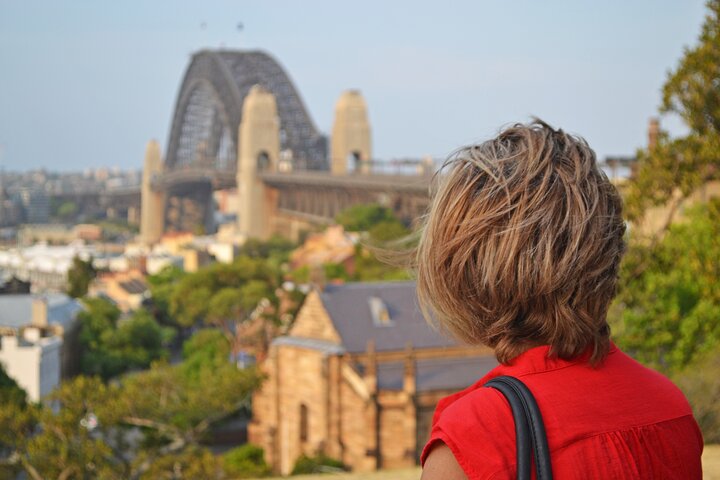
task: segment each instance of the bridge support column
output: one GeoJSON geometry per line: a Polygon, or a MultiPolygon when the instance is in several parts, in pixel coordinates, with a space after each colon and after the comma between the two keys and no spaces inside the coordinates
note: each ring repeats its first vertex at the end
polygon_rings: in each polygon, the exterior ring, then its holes
{"type": "Polygon", "coordinates": [[[365,174],[370,173],[371,151],[371,135],[367,112],[367,106],[360,92],[356,90],[349,90],[342,93],[336,104],[334,125],[332,130],[331,147],[331,173],[336,174],[346,174],[352,172],[356,172],[365,174]]]}
{"type": "Polygon", "coordinates": [[[159,143],[155,140],[151,140],[147,145],[145,155],[141,191],[141,207],[140,238],[143,243],[149,245],[157,243],[160,239],[164,231],[164,222],[165,196],[163,192],[153,190],[151,182],[154,175],[161,173],[163,168],[159,143]]]}
{"type": "Polygon", "coordinates": [[[275,206],[270,203],[277,200],[275,195],[270,195],[258,174],[264,171],[277,171],[280,147],[279,124],[276,101],[272,93],[259,85],[254,85],[243,102],[242,119],[239,128],[238,174],[237,181],[239,196],[239,209],[238,214],[239,232],[244,241],[249,238],[267,239],[270,235],[275,206]]]}

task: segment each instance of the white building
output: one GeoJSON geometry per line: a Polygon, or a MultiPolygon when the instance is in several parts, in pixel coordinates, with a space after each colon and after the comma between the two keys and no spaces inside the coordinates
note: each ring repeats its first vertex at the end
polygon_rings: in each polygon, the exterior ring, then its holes
{"type": "Polygon", "coordinates": [[[0,360],[9,376],[15,380],[27,393],[30,401],[38,401],[58,385],[62,379],[77,373],[79,369],[79,324],[76,316],[82,308],[79,302],[63,294],[52,294],[40,297],[28,294],[0,295],[0,360]]]}
{"type": "Polygon", "coordinates": [[[62,337],[58,336],[42,337],[39,328],[31,327],[23,330],[22,335],[12,335],[0,336],[0,361],[3,365],[9,377],[13,378],[21,388],[25,390],[30,401],[37,402],[59,385],[61,378],[61,371],[62,337]]]}

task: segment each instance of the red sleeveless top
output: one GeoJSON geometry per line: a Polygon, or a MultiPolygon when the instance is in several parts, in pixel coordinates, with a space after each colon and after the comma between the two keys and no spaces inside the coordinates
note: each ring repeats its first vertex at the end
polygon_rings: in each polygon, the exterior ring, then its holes
{"type": "Polygon", "coordinates": [[[481,387],[490,379],[504,374],[520,378],[533,392],[543,416],[550,448],[554,479],[678,479],[689,480],[702,478],[701,455],[703,447],[702,435],[683,394],[665,377],[641,365],[612,345],[607,359],[596,369],[587,364],[587,355],[572,361],[548,358],[548,346],[532,348],[514,359],[510,366],[500,365],[471,387],[441,400],[436,408],[430,438],[421,455],[423,465],[434,444],[441,442],[446,443],[469,479],[516,479],[515,435],[511,410],[505,398],[495,389],[481,387]]]}

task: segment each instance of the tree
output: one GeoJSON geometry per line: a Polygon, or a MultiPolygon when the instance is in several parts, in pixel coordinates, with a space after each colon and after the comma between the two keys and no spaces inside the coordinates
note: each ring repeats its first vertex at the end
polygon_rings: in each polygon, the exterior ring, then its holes
{"type": "Polygon", "coordinates": [[[24,405],[27,399],[26,392],[17,384],[15,380],[8,376],[2,363],[0,363],[0,407],[5,404],[11,403],[17,405],[24,405]]]}
{"type": "Polygon", "coordinates": [[[120,321],[120,311],[109,301],[99,298],[86,298],[84,302],[87,309],[79,313],[78,318],[80,322],[81,366],[82,372],[89,375],[97,375],[106,380],[129,370],[149,367],[152,361],[165,358],[168,353],[166,347],[172,340],[175,331],[167,327],[162,328],[146,310],[137,310],[128,318],[120,321]]]}
{"type": "Polygon", "coordinates": [[[287,257],[292,250],[297,247],[296,243],[284,237],[278,235],[274,235],[269,240],[263,241],[256,239],[248,239],[242,246],[239,252],[240,256],[246,256],[252,258],[262,258],[266,259],[277,258],[287,260],[287,257]]]}
{"type": "Polygon", "coordinates": [[[655,146],[638,152],[639,166],[626,191],[625,204],[629,219],[637,226],[653,206],[667,206],[669,213],[662,232],[650,241],[639,237],[637,228],[630,228],[628,252],[621,270],[620,292],[609,314],[616,341],[640,360],[669,374],[685,392],[707,440],[720,440],[720,415],[716,400],[720,387],[720,323],[720,294],[717,288],[720,278],[720,244],[717,240],[720,233],[720,202],[715,200],[688,208],[682,222],[672,222],[684,201],[710,181],[717,180],[720,172],[720,15],[720,0],[709,0],[707,14],[697,46],[687,49],[677,68],[670,73],[664,86],[661,112],[678,115],[689,128],[685,136],[674,138],[662,131],[655,146]]]}
{"type": "Polygon", "coordinates": [[[346,231],[362,232],[370,230],[374,226],[382,222],[391,221],[397,221],[397,219],[389,208],[374,204],[359,204],[348,208],[341,212],[336,217],[336,222],[344,227],[346,231]]]}
{"type": "Polygon", "coordinates": [[[717,287],[720,276],[720,200],[714,200],[706,204],[698,205],[688,213],[686,221],[672,225],[661,241],[655,245],[633,244],[623,265],[621,290],[617,300],[621,307],[620,317],[614,325],[620,344],[639,360],[667,372],[679,371],[706,354],[720,349],[720,291],[717,287]],[[642,262],[645,267],[637,274],[637,264],[642,262]]]}
{"type": "Polygon", "coordinates": [[[167,266],[155,275],[151,275],[147,277],[151,298],[149,303],[149,307],[156,319],[163,325],[178,326],[170,312],[170,304],[172,293],[176,285],[186,274],[183,270],[175,266],[167,266]]]}
{"type": "Polygon", "coordinates": [[[0,478],[16,478],[20,471],[19,466],[10,462],[4,462],[3,459],[7,458],[14,450],[16,439],[4,432],[8,427],[26,434],[30,434],[34,426],[33,418],[30,411],[34,408],[27,404],[27,394],[12,378],[8,376],[1,362],[0,364],[0,427],[0,474],[0,478]]]}
{"type": "Polygon", "coordinates": [[[74,298],[79,298],[83,297],[87,294],[90,284],[95,277],[97,272],[93,265],[93,261],[92,257],[85,261],[76,255],[72,261],[71,267],[68,271],[68,281],[67,294],[74,298]]]}
{"type": "Polygon", "coordinates": [[[383,243],[398,240],[409,235],[410,231],[399,221],[395,219],[391,220],[385,220],[374,225],[369,231],[370,240],[374,243],[382,244],[383,243]]]}
{"type": "Polygon", "coordinates": [[[148,370],[127,375],[107,385],[98,378],[80,376],[62,384],[50,397],[53,407],[43,405],[20,407],[12,405],[0,409],[0,472],[10,478],[18,471],[24,471],[31,480],[93,478],[114,479],[196,478],[217,479],[224,478],[222,462],[201,445],[211,426],[246,407],[252,391],[258,387],[261,377],[255,368],[239,369],[222,353],[228,351],[227,339],[204,331],[185,344],[186,360],[177,365],[155,364],[148,370]]]}
{"type": "Polygon", "coordinates": [[[65,220],[71,220],[77,214],[78,208],[76,203],[72,201],[66,201],[59,205],[57,211],[57,215],[61,218],[65,220]]]}
{"type": "MultiPolygon", "coordinates": [[[[691,48],[687,48],[677,68],[670,73],[663,88],[661,112],[678,115],[689,128],[689,133],[682,137],[672,138],[665,132],[661,133],[654,148],[638,152],[639,168],[633,181],[629,186],[626,198],[628,217],[636,222],[641,219],[649,207],[669,204],[671,215],[675,213],[681,202],[709,180],[717,179],[720,172],[720,111],[720,22],[720,0],[709,0],[708,10],[698,44],[691,48]]],[[[673,216],[667,220],[668,226],[673,216]]]]}
{"type": "Polygon", "coordinates": [[[280,273],[264,260],[241,256],[231,264],[212,264],[184,277],[179,281],[170,298],[170,312],[181,326],[188,327],[204,323],[224,325],[230,320],[241,322],[250,311],[249,304],[255,302],[252,309],[264,295],[275,301],[273,292],[280,284],[280,273]]]}

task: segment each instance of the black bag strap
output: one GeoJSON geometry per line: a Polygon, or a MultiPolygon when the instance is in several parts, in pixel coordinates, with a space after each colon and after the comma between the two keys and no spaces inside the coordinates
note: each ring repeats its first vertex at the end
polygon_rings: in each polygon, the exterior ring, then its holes
{"type": "Polygon", "coordinates": [[[542,416],[534,397],[526,385],[517,378],[509,376],[500,376],[490,380],[485,385],[501,392],[509,402],[513,415],[515,426],[517,450],[517,480],[529,480],[531,476],[532,457],[534,454],[536,476],[537,480],[552,480],[552,472],[549,449],[542,416]]]}

